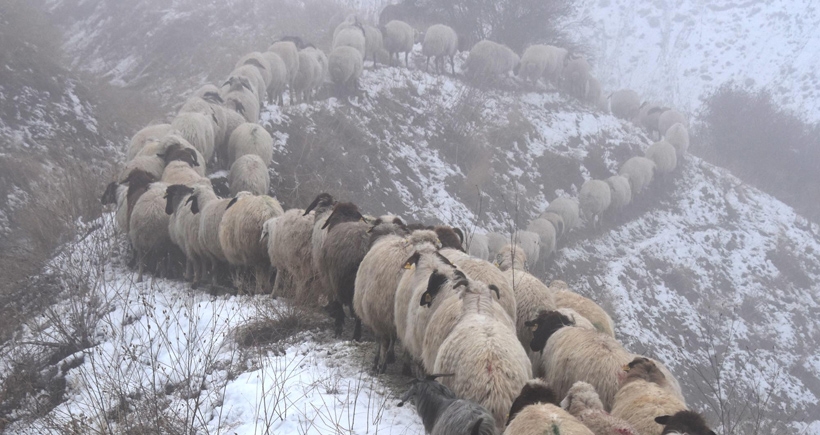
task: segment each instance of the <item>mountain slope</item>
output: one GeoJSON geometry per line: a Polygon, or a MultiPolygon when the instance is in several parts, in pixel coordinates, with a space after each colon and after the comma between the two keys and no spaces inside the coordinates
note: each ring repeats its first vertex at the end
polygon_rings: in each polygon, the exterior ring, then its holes
{"type": "Polygon", "coordinates": [[[631,0],[587,0],[582,3],[582,15],[590,18],[591,23],[579,33],[579,38],[592,46],[595,59],[595,72],[607,89],[629,88],[636,90],[648,99],[656,99],[691,112],[698,111],[701,97],[728,80],[771,90],[781,103],[814,121],[820,120],[820,78],[816,69],[817,57],[820,52],[820,34],[815,30],[820,22],[820,10],[813,0],[735,1],[667,0],[637,3],[631,0]]]}

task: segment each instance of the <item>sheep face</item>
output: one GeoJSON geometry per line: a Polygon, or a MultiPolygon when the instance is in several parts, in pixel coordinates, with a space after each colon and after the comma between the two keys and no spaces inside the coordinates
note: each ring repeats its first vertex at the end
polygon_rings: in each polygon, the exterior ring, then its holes
{"type": "Polygon", "coordinates": [[[167,188],[164,197],[166,200],[166,205],[165,212],[169,215],[173,214],[182,199],[187,195],[193,194],[193,188],[180,184],[175,184],[167,188]]]}
{"type": "Polygon", "coordinates": [[[320,193],[306,209],[303,215],[304,216],[308,215],[312,211],[316,209],[321,209],[334,206],[336,203],[334,199],[330,194],[326,193],[320,193]]]}
{"type": "Polygon", "coordinates": [[[526,407],[533,404],[542,403],[557,405],[557,399],[553,390],[545,383],[539,380],[534,380],[525,384],[520,393],[511,406],[508,416],[508,420],[506,424],[508,426],[517,414],[526,407]]]}
{"type": "Polygon", "coordinates": [[[452,227],[442,226],[436,226],[434,229],[440,241],[441,241],[442,247],[456,249],[462,252],[464,252],[462,244],[463,238],[463,234],[460,236],[452,227]]]}
{"type": "Polygon", "coordinates": [[[118,185],[116,182],[110,182],[107,186],[100,200],[102,205],[116,204],[117,200],[117,194],[116,196],[118,185]]]}
{"type": "Polygon", "coordinates": [[[662,435],[680,435],[684,434],[693,435],[717,435],[710,429],[701,415],[692,411],[681,411],[671,416],[669,415],[659,416],[655,418],[655,422],[664,426],[662,435]]]}
{"type": "Polygon", "coordinates": [[[149,173],[140,169],[137,169],[132,171],[129,175],[121,184],[128,184],[129,188],[129,192],[141,188],[147,187],[152,182],[156,181],[155,177],[149,173]]]}
{"type": "Polygon", "coordinates": [[[666,386],[666,379],[664,375],[653,361],[644,357],[637,357],[622,368],[626,372],[626,376],[623,382],[624,385],[634,380],[641,379],[646,381],[655,383],[661,386],[666,386]]]}
{"type": "Polygon", "coordinates": [[[365,221],[363,216],[359,211],[357,205],[350,203],[339,203],[334,207],[333,211],[321,229],[326,229],[329,231],[335,226],[342,223],[347,222],[365,221]]]}
{"type": "MultiPolygon", "coordinates": [[[[432,304],[435,297],[439,294],[441,290],[451,279],[446,275],[442,273],[438,270],[434,270],[429,279],[427,289],[421,296],[420,306],[425,306],[429,308],[432,304]]],[[[454,270],[453,288],[466,287],[470,284],[463,272],[458,270],[454,270]]]]}
{"type": "Polygon", "coordinates": [[[541,311],[536,319],[525,322],[525,326],[529,327],[533,333],[533,338],[530,344],[531,350],[535,352],[542,352],[549,338],[558,330],[566,326],[574,326],[574,322],[568,317],[557,311],[541,311]]]}

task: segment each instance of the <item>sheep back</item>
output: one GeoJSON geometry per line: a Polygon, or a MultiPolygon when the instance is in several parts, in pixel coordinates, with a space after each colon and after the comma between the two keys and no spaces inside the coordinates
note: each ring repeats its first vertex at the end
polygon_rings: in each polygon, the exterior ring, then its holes
{"type": "Polygon", "coordinates": [[[628,179],[620,175],[616,175],[608,178],[606,181],[610,189],[610,194],[611,200],[610,207],[615,210],[619,210],[631,203],[632,195],[630,184],[628,179]]]}
{"type": "Polygon", "coordinates": [[[655,163],[646,157],[636,156],[627,160],[621,167],[618,174],[628,179],[633,198],[644,190],[651,182],[653,178],[655,169],[655,163]]]}
{"type": "Polygon", "coordinates": [[[231,166],[228,179],[231,192],[234,196],[243,191],[248,191],[255,195],[264,195],[268,193],[270,185],[270,178],[268,173],[268,169],[263,160],[259,156],[252,154],[247,154],[238,158],[231,166]]]}
{"type": "Polygon", "coordinates": [[[666,415],[672,415],[680,411],[686,410],[686,405],[669,392],[653,382],[648,382],[644,380],[633,380],[620,388],[614,398],[611,415],[626,421],[634,427],[636,431],[642,435],[661,435],[665,427],[655,422],[655,417],[666,415]]]}
{"type": "Polygon", "coordinates": [[[580,208],[584,215],[589,219],[593,219],[608,209],[611,203],[611,191],[609,186],[605,181],[599,180],[588,180],[582,186],[579,193],[579,200],[580,208]]]}
{"type": "Polygon", "coordinates": [[[670,173],[677,167],[677,149],[665,140],[663,140],[650,146],[645,152],[645,156],[650,159],[655,163],[656,170],[662,174],[670,173]]]}
{"type": "Polygon", "coordinates": [[[269,265],[266,244],[260,240],[264,223],[270,219],[285,214],[281,206],[274,198],[267,196],[243,196],[230,206],[225,212],[219,226],[219,241],[228,262],[233,265],[252,266],[269,265]]]}
{"type": "Polygon", "coordinates": [[[158,141],[172,130],[171,124],[155,124],[143,128],[134,135],[128,145],[126,156],[126,160],[130,160],[134,158],[147,143],[151,141],[158,141]]]}
{"type": "Polygon", "coordinates": [[[690,141],[687,128],[681,123],[675,123],[665,132],[664,137],[667,142],[674,146],[678,159],[682,158],[686,153],[688,149],[690,141]]]}
{"type": "Polygon", "coordinates": [[[236,127],[231,134],[228,144],[228,151],[230,162],[232,163],[242,156],[249,154],[259,156],[265,165],[270,165],[273,157],[273,139],[266,129],[260,125],[255,123],[246,122],[236,127]]]}
{"type": "Polygon", "coordinates": [[[559,407],[548,403],[537,403],[525,407],[514,417],[504,432],[505,435],[542,435],[547,434],[576,435],[596,435],[573,416],[559,407]]]}
{"type": "Polygon", "coordinates": [[[641,104],[640,96],[635,91],[628,89],[623,89],[614,92],[611,96],[610,103],[611,111],[613,115],[621,119],[628,120],[632,120],[638,117],[641,104]]]}
{"type": "Polygon", "coordinates": [[[593,324],[595,329],[614,338],[614,323],[611,318],[601,307],[591,300],[569,290],[552,288],[555,300],[555,305],[559,308],[570,308],[574,310],[593,324]]]}
{"type": "Polygon", "coordinates": [[[545,212],[552,212],[558,214],[562,218],[564,225],[563,232],[568,232],[578,226],[580,218],[579,203],[575,199],[567,197],[559,197],[552,201],[545,210],[545,212]]]}

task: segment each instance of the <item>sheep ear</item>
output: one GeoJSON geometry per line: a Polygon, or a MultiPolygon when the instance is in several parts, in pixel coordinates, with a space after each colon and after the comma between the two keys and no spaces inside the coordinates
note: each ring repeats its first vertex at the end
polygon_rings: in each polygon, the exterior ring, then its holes
{"type": "Polygon", "coordinates": [[[474,424],[470,433],[472,435],[480,435],[481,428],[484,418],[482,417],[477,420],[475,424],[474,424]]]}
{"type": "Polygon", "coordinates": [[[403,268],[409,270],[415,269],[417,266],[420,259],[420,255],[422,255],[418,252],[415,252],[404,264],[403,268]]]}
{"type": "Polygon", "coordinates": [[[456,265],[453,264],[449,259],[439,252],[437,250],[436,255],[442,262],[451,267],[454,269],[456,269],[456,265]]]}
{"type": "Polygon", "coordinates": [[[404,227],[406,226],[404,222],[398,217],[395,217],[392,222],[394,224],[399,226],[404,227]]]}
{"type": "Polygon", "coordinates": [[[448,280],[446,276],[438,272],[438,269],[433,272],[428,280],[428,286],[426,291],[421,297],[420,306],[426,306],[429,308],[431,305],[433,300],[440,290],[443,285],[445,285],[448,280]]]}
{"type": "Polygon", "coordinates": [[[450,373],[444,374],[438,373],[440,374],[431,374],[426,376],[425,379],[429,381],[434,381],[438,379],[436,378],[443,377],[450,377],[455,376],[455,373],[450,373]]]}
{"type": "Polygon", "coordinates": [[[499,299],[500,301],[500,292],[499,288],[495,285],[494,284],[490,284],[489,287],[490,290],[495,292],[498,300],[499,299]]]}
{"type": "Polygon", "coordinates": [[[225,86],[230,84],[230,80],[228,80],[224,82],[222,86],[225,86]]]}
{"type": "Polygon", "coordinates": [[[668,415],[662,415],[664,416],[659,416],[654,419],[656,423],[660,424],[665,426],[668,422],[671,417],[668,415]]]}
{"type": "Polygon", "coordinates": [[[235,103],[236,107],[236,111],[241,114],[244,115],[245,111],[244,105],[241,102],[237,101],[235,103]]]}
{"type": "Polygon", "coordinates": [[[199,207],[198,201],[198,197],[195,195],[191,195],[186,203],[191,203],[190,208],[192,213],[194,214],[198,214],[200,210],[199,207]]]}
{"type": "Polygon", "coordinates": [[[195,166],[199,166],[198,160],[197,158],[196,151],[193,149],[188,149],[189,157],[190,155],[192,165],[195,166]]]}
{"type": "Polygon", "coordinates": [[[228,204],[226,208],[226,210],[233,206],[233,205],[238,201],[239,197],[234,197],[228,204]]]}
{"type": "Polygon", "coordinates": [[[165,160],[167,154],[165,153],[159,153],[157,154],[156,155],[156,156],[164,160],[165,160]]]}
{"type": "Polygon", "coordinates": [[[217,118],[215,114],[216,113],[212,113],[212,119],[216,125],[219,125],[218,119],[217,118]]]}

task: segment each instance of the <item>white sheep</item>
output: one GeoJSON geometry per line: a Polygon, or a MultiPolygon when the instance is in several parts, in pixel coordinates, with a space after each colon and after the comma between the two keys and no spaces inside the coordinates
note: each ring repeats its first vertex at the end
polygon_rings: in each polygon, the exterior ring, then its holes
{"type": "Polygon", "coordinates": [[[121,183],[129,177],[131,173],[137,170],[145,171],[153,176],[156,181],[161,178],[166,165],[164,159],[156,155],[148,155],[146,156],[138,156],[128,161],[118,175],[117,182],[121,183]]]}
{"type": "Polygon", "coordinates": [[[676,150],[678,159],[681,159],[686,153],[689,147],[690,140],[687,128],[681,123],[675,123],[664,133],[664,137],[667,142],[673,145],[676,150]]]}
{"type": "Polygon", "coordinates": [[[614,417],[605,411],[602,403],[598,395],[593,386],[588,383],[581,381],[577,381],[569,390],[566,396],[560,403],[561,407],[570,413],[580,421],[596,435],[639,435],[635,429],[629,423],[622,419],[614,417]]]}
{"type": "Polygon", "coordinates": [[[317,75],[321,74],[321,66],[318,62],[317,58],[308,51],[302,50],[298,52],[299,65],[299,69],[291,84],[292,96],[292,101],[309,101],[312,89],[315,84],[317,75]]]}
{"type": "Polygon", "coordinates": [[[472,257],[460,251],[453,249],[443,249],[439,251],[469,277],[470,279],[480,281],[486,284],[496,286],[498,290],[497,298],[500,305],[504,309],[511,319],[516,319],[516,303],[513,291],[502,272],[494,265],[487,261],[472,257]]]}
{"type": "Polygon", "coordinates": [[[234,129],[228,141],[228,160],[232,163],[242,156],[251,154],[260,157],[265,165],[270,165],[273,158],[273,139],[266,129],[258,124],[254,123],[243,123],[234,129]]]}
{"type": "Polygon", "coordinates": [[[268,169],[264,162],[259,156],[252,154],[246,154],[235,160],[230,169],[228,178],[232,196],[236,196],[239,192],[246,191],[250,192],[255,195],[264,195],[268,193],[270,186],[270,178],[268,173],[268,169]]]}
{"type": "Polygon", "coordinates": [[[286,63],[278,53],[271,51],[262,52],[262,57],[267,61],[270,71],[270,80],[267,87],[267,97],[269,102],[277,104],[283,104],[283,94],[289,83],[288,69],[286,63]]]}
{"type": "Polygon", "coordinates": [[[269,47],[267,51],[277,54],[281,58],[285,65],[287,72],[287,81],[288,85],[291,89],[291,104],[294,100],[292,85],[299,71],[299,49],[293,41],[277,41],[269,47]]]}
{"type": "Polygon", "coordinates": [[[464,64],[463,68],[467,77],[472,80],[485,80],[492,81],[501,76],[505,76],[518,67],[520,59],[512,50],[505,46],[488,40],[482,40],[474,45],[469,54],[467,59],[464,64]]]}
{"type": "Polygon", "coordinates": [[[217,276],[217,268],[220,263],[227,262],[219,242],[218,235],[219,225],[226,209],[232,198],[223,199],[216,196],[212,187],[206,184],[199,184],[194,186],[194,191],[189,200],[191,213],[199,216],[200,221],[197,237],[203,261],[203,274],[211,272],[212,284],[216,284],[217,276]]]}
{"type": "Polygon", "coordinates": [[[552,201],[545,210],[541,217],[547,218],[546,213],[551,212],[555,213],[561,217],[563,221],[563,227],[562,234],[570,232],[573,229],[577,227],[580,221],[580,207],[578,202],[576,199],[567,197],[559,197],[552,201]]]}
{"type": "Polygon", "coordinates": [[[410,25],[405,22],[397,20],[392,20],[385,25],[382,32],[383,36],[384,48],[389,52],[391,64],[393,61],[393,56],[395,53],[397,62],[400,64],[399,53],[405,53],[405,66],[409,68],[408,59],[408,54],[412,51],[415,40],[415,31],[410,25]]]}
{"type": "Polygon", "coordinates": [[[269,220],[264,224],[263,237],[267,238],[268,253],[271,265],[277,269],[277,276],[274,287],[274,295],[280,295],[283,289],[283,281],[280,277],[280,273],[287,273],[292,279],[294,287],[292,292],[285,294],[307,303],[317,303],[320,294],[314,294],[311,290],[311,283],[315,274],[311,262],[311,248],[310,241],[312,234],[315,214],[307,213],[302,209],[290,209],[280,217],[269,220]]]}
{"type": "Polygon", "coordinates": [[[561,239],[564,233],[564,222],[563,217],[559,214],[553,211],[545,211],[539,215],[538,219],[543,219],[549,221],[553,225],[555,232],[556,238],[556,242],[561,239]]]}
{"type": "Polygon", "coordinates": [[[269,62],[263,55],[261,52],[251,52],[241,57],[239,61],[237,61],[234,68],[237,69],[245,65],[253,66],[258,70],[263,79],[265,86],[264,85],[265,90],[269,85],[272,78],[269,62]]]}
{"type": "Polygon", "coordinates": [[[521,57],[517,75],[524,80],[531,82],[534,86],[540,78],[544,77],[546,68],[551,60],[551,51],[547,45],[537,44],[526,48],[521,57]]]}
{"type": "Polygon", "coordinates": [[[615,395],[611,412],[612,416],[628,421],[641,435],[661,435],[665,427],[655,421],[656,417],[675,414],[686,409],[686,404],[666,389],[667,383],[664,375],[650,359],[638,357],[623,365],[623,379],[619,389],[615,395]]]}
{"type": "Polygon", "coordinates": [[[268,258],[266,244],[261,240],[261,236],[264,223],[271,218],[283,215],[284,211],[277,200],[268,196],[246,196],[236,197],[230,202],[223,216],[219,226],[219,238],[220,244],[227,260],[231,265],[253,268],[256,281],[256,293],[270,293],[270,262],[268,258]]]}
{"type": "Polygon", "coordinates": [[[627,205],[631,203],[632,195],[630,184],[628,178],[620,175],[614,175],[605,180],[610,187],[611,201],[610,206],[614,211],[618,211],[627,205]]]}
{"type": "Polygon", "coordinates": [[[610,99],[610,105],[612,114],[621,119],[628,120],[632,120],[637,118],[640,112],[641,100],[639,95],[635,91],[628,89],[622,89],[611,94],[610,99]]]}
{"type": "MultiPolygon", "coordinates": [[[[209,101],[197,96],[193,96],[187,100],[180,109],[179,113],[189,112],[200,113],[210,120],[212,124],[214,135],[214,148],[223,142],[225,138],[226,122],[227,124],[226,114],[227,110],[223,107],[221,102],[213,102],[209,101]]],[[[218,98],[221,101],[221,97],[218,98]]]]}
{"type": "Polygon", "coordinates": [[[446,71],[445,61],[445,57],[449,57],[453,75],[455,75],[454,64],[454,57],[458,49],[458,37],[455,31],[450,27],[443,24],[436,24],[429,27],[426,32],[422,44],[422,53],[426,58],[426,70],[429,70],[429,63],[430,57],[435,57],[434,64],[438,74],[442,70],[446,71]]]}
{"type": "Polygon", "coordinates": [[[636,121],[651,134],[658,131],[658,119],[660,115],[664,110],[668,110],[659,103],[647,101],[644,101],[640,106],[636,121]]]}
{"type": "Polygon", "coordinates": [[[610,336],[597,331],[573,326],[569,318],[556,312],[541,312],[537,318],[525,324],[533,328],[533,339],[530,345],[531,350],[541,354],[538,360],[539,365],[534,371],[537,376],[544,376],[544,380],[553,387],[558,397],[563,397],[575,382],[584,381],[592,384],[599,393],[606,410],[610,409],[617,391],[622,366],[632,360],[632,355],[616,340],[610,336]]]}
{"type": "Polygon", "coordinates": [[[541,311],[548,311],[556,309],[552,291],[537,278],[526,272],[525,255],[521,249],[507,244],[497,255],[496,261],[514,292],[516,303],[516,333],[519,340],[529,354],[529,345],[533,338],[531,329],[525,325],[526,321],[536,318],[541,311]]]}
{"type": "Polygon", "coordinates": [[[655,168],[658,173],[665,174],[673,172],[677,165],[677,152],[674,146],[664,140],[663,140],[650,146],[645,152],[645,157],[651,160],[655,163],[655,168]]]}
{"type": "Polygon", "coordinates": [[[435,373],[451,373],[455,375],[441,378],[441,383],[451,388],[458,397],[473,401],[485,407],[493,416],[499,429],[503,426],[504,419],[513,401],[523,386],[532,376],[531,363],[525,351],[516,338],[514,329],[510,327],[511,318],[499,319],[497,310],[492,309],[493,304],[498,304],[492,294],[497,288],[468,278],[468,283],[461,295],[463,301],[461,317],[441,345],[439,349],[434,368],[435,373]]]}
{"type": "Polygon", "coordinates": [[[579,193],[579,202],[581,211],[586,219],[590,221],[593,227],[601,225],[601,216],[610,206],[612,200],[610,186],[605,181],[599,180],[588,180],[582,186],[579,193]]]}
{"type": "Polygon", "coordinates": [[[655,166],[655,162],[645,157],[636,156],[627,160],[621,167],[618,174],[629,180],[630,188],[633,199],[642,192],[651,182],[654,176],[655,166]]]}
{"type": "Polygon", "coordinates": [[[362,22],[360,18],[355,14],[350,14],[345,17],[345,20],[336,26],[333,33],[333,39],[335,40],[339,34],[344,30],[349,28],[361,26],[362,22]]]}
{"type": "Polygon", "coordinates": [[[527,226],[527,230],[539,235],[540,241],[540,250],[539,257],[544,263],[552,255],[556,248],[557,234],[555,227],[548,219],[539,218],[531,221],[527,226]]]}
{"type": "MultiPolygon", "coordinates": [[[[373,330],[379,342],[379,353],[374,364],[380,373],[384,373],[386,366],[390,361],[395,341],[398,336],[394,318],[396,293],[403,275],[403,268],[409,256],[423,245],[433,248],[441,245],[435,232],[428,230],[419,230],[406,237],[391,235],[380,237],[372,246],[362,261],[356,276],[353,306],[362,323],[373,330]]],[[[400,219],[394,218],[397,225],[404,226],[400,219]]]]}
{"type": "Polygon", "coordinates": [[[549,434],[572,435],[595,435],[585,426],[573,416],[558,406],[556,395],[546,383],[539,379],[535,379],[527,382],[523,387],[510,408],[505,435],[545,435],[549,434]]]}
{"type": "Polygon", "coordinates": [[[127,161],[132,160],[143,148],[148,142],[156,142],[158,141],[172,130],[171,124],[154,124],[146,127],[137,132],[132,138],[128,146],[126,156],[127,161]]]}
{"type": "Polygon", "coordinates": [[[498,233],[491,232],[486,235],[488,243],[488,255],[487,260],[493,260],[503,247],[508,244],[511,243],[512,239],[498,233]]]}
{"type": "Polygon", "coordinates": [[[229,158],[229,146],[230,138],[236,129],[247,121],[242,115],[232,110],[225,110],[226,119],[225,132],[225,137],[223,141],[217,145],[215,152],[220,167],[224,169],[228,169],[231,163],[232,163],[229,158]]]}
{"type": "Polygon", "coordinates": [[[591,322],[595,329],[614,338],[615,336],[614,331],[615,327],[613,321],[606,311],[590,299],[582,296],[570,290],[566,282],[559,280],[555,280],[550,283],[549,287],[553,293],[556,307],[561,308],[568,308],[573,310],[591,322]]]}
{"type": "Polygon", "coordinates": [[[337,93],[341,96],[354,92],[358,87],[358,80],[362,72],[363,64],[363,59],[361,53],[350,47],[341,46],[333,49],[329,57],[329,74],[331,79],[337,88],[337,93]]]}
{"type": "Polygon", "coordinates": [[[517,230],[514,235],[513,242],[522,248],[526,256],[527,270],[534,270],[538,262],[541,250],[541,239],[540,235],[534,232],[525,230],[517,230]]]}
{"type": "Polygon", "coordinates": [[[225,107],[243,116],[247,122],[255,123],[259,120],[260,102],[258,95],[254,87],[248,79],[243,77],[230,77],[225,83],[222,89],[222,97],[225,102],[225,107]]]}
{"type": "Polygon", "coordinates": [[[468,237],[467,242],[467,246],[469,255],[484,260],[490,260],[489,253],[488,240],[486,234],[478,234],[474,233],[468,237]]]}
{"type": "MultiPolygon", "coordinates": [[[[186,261],[185,279],[192,281],[192,288],[197,288],[206,270],[203,248],[199,242],[199,234],[201,217],[193,213],[188,203],[194,192],[194,188],[182,185],[170,185],[166,190],[166,213],[172,214],[169,220],[169,234],[172,241],[185,253],[186,261]]],[[[195,187],[203,186],[210,188],[210,181],[204,181],[195,187]]]]}
{"type": "Polygon", "coordinates": [[[679,112],[673,109],[669,109],[661,113],[658,118],[658,130],[660,134],[664,133],[673,125],[677,123],[683,124],[684,127],[688,128],[689,126],[688,122],[685,116],[679,112]]]}
{"type": "Polygon", "coordinates": [[[311,85],[311,91],[314,92],[319,91],[326,81],[330,80],[329,71],[329,60],[327,55],[322,51],[312,46],[308,46],[304,50],[315,59],[317,68],[314,72],[313,81],[311,85]]]}
{"type": "Polygon", "coordinates": [[[366,54],[366,40],[364,27],[360,25],[353,25],[341,29],[334,37],[331,48],[334,50],[340,47],[348,46],[355,49],[364,57],[366,54]]]}
{"type": "Polygon", "coordinates": [[[212,159],[214,152],[215,145],[214,124],[214,120],[200,113],[185,112],[177,115],[171,123],[174,132],[186,140],[201,153],[206,161],[198,163],[204,165],[212,159]]]}
{"type": "Polygon", "coordinates": [[[323,227],[333,208],[336,203],[335,199],[328,193],[320,193],[309,206],[305,209],[305,213],[312,213],[314,222],[311,237],[311,264],[315,277],[316,286],[322,289],[328,289],[329,285],[325,279],[325,274],[321,273],[320,266],[320,258],[324,241],[327,231],[323,227]]]}
{"type": "Polygon", "coordinates": [[[588,85],[591,67],[584,57],[575,57],[568,61],[563,71],[565,82],[570,94],[580,99],[586,98],[588,90],[588,85]]]}
{"type": "Polygon", "coordinates": [[[260,103],[265,100],[267,85],[264,78],[257,67],[250,65],[242,65],[232,71],[229,77],[237,77],[247,79],[252,86],[255,95],[260,103]]]}
{"type": "MultiPolygon", "coordinates": [[[[168,185],[159,181],[141,186],[148,189],[140,195],[131,207],[128,235],[136,254],[139,269],[137,283],[142,281],[144,269],[149,258],[159,259],[167,255],[171,243],[168,231],[169,216],[165,212],[166,203],[164,196],[168,185]]],[[[140,188],[136,184],[130,184],[128,190],[140,188]]]]}
{"type": "Polygon", "coordinates": [[[365,35],[366,45],[364,58],[365,62],[369,56],[373,62],[373,66],[376,67],[378,63],[378,57],[384,50],[384,45],[382,32],[377,28],[373,26],[365,24],[363,26],[365,35]]]}
{"type": "Polygon", "coordinates": [[[189,162],[181,160],[175,160],[168,163],[165,167],[162,174],[161,181],[162,181],[169,185],[180,184],[188,186],[192,186],[205,180],[207,180],[207,178],[199,174],[189,162]]]}

